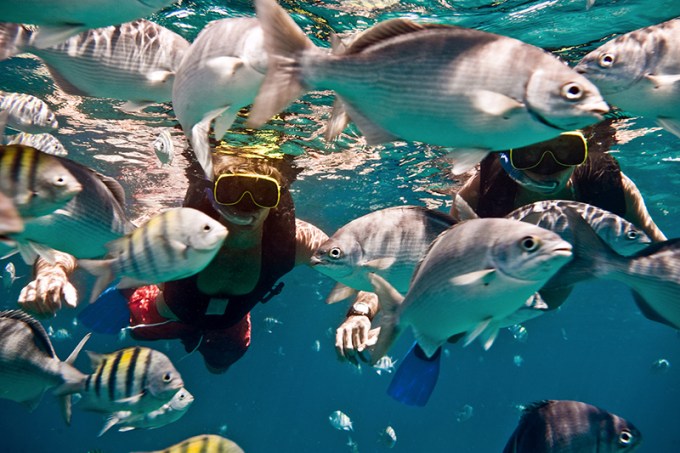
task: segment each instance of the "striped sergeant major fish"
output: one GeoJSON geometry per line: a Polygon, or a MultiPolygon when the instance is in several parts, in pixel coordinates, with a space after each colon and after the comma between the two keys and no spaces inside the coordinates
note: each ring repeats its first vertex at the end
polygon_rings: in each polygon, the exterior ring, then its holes
{"type": "Polygon", "coordinates": [[[0,145],[0,191],[12,200],[22,218],[39,217],[50,213],[64,206],[84,188],[58,157],[49,155],[29,146],[17,145],[0,145]]]}
{"type": "Polygon", "coordinates": [[[52,135],[48,133],[33,134],[22,132],[18,134],[9,136],[5,138],[6,144],[18,144],[33,147],[45,153],[57,156],[66,156],[68,153],[60,141],[52,135]]]}
{"type": "Polygon", "coordinates": [[[0,91],[0,111],[7,111],[9,115],[7,119],[7,126],[16,130],[32,133],[39,133],[52,131],[58,128],[58,122],[56,116],[45,102],[38,98],[29,94],[15,93],[0,91]]]}
{"type": "Polygon", "coordinates": [[[109,254],[107,259],[99,260],[79,260],[79,265],[98,277],[92,292],[92,302],[117,276],[124,277],[116,287],[123,288],[139,287],[143,284],[155,284],[184,278],[195,274],[203,269],[214,257],[227,236],[227,229],[216,220],[193,208],[183,207],[169,209],[153,217],[146,223],[129,234],[108,244],[109,254]]]}
{"type": "Polygon", "coordinates": [[[68,384],[62,386],[55,391],[56,394],[80,393],[83,397],[81,404],[84,409],[97,412],[110,413],[121,411],[131,411],[137,413],[145,413],[158,409],[171,400],[184,384],[180,374],[166,355],[150,348],[136,346],[123,349],[107,354],[99,354],[87,350],[94,372],[76,385],[68,384]]]}
{"type": "Polygon", "coordinates": [[[216,452],[221,453],[243,453],[244,451],[234,442],[221,436],[208,434],[204,434],[189,438],[181,442],[161,450],[157,450],[144,452],[135,452],[138,453],[210,453],[216,452]]]}

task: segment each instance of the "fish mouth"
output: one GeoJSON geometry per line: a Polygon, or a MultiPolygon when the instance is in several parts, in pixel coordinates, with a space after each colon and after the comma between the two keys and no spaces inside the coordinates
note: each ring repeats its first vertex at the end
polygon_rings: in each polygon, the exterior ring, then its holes
{"type": "Polygon", "coordinates": [[[323,260],[313,255],[310,259],[310,263],[309,261],[310,266],[315,266],[323,263],[323,260]]]}

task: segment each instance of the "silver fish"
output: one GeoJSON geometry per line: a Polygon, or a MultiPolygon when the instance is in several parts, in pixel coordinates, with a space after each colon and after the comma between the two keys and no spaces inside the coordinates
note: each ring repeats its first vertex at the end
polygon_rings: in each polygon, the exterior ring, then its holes
{"type": "Polygon", "coordinates": [[[352,422],[348,415],[338,409],[329,415],[329,422],[334,428],[338,430],[349,431],[353,431],[353,427],[352,422]]]}
{"type": "Polygon", "coordinates": [[[79,260],[79,265],[92,274],[99,276],[92,291],[92,301],[96,298],[116,276],[126,277],[116,286],[123,288],[138,287],[142,283],[161,283],[186,277],[195,274],[204,268],[215,256],[228,234],[227,230],[220,222],[193,208],[182,207],[169,209],[153,217],[143,225],[124,237],[111,242],[106,246],[109,250],[108,258],[101,260],[79,260]]]}
{"type": "Polygon", "coordinates": [[[630,222],[610,212],[585,203],[561,200],[548,200],[534,203],[521,207],[509,213],[506,217],[534,224],[560,234],[564,239],[569,241],[573,240],[565,209],[572,209],[579,213],[598,235],[618,253],[624,255],[631,255],[640,251],[652,243],[652,239],[642,230],[630,222]]]}
{"type": "Polygon", "coordinates": [[[190,438],[161,450],[145,452],[132,452],[135,453],[177,453],[184,452],[207,453],[217,452],[224,453],[244,453],[244,451],[234,442],[226,438],[217,435],[209,434],[205,434],[190,438]]]}
{"type": "Polygon", "coordinates": [[[2,276],[3,284],[4,289],[8,290],[17,278],[16,274],[16,269],[13,263],[11,261],[5,265],[2,276]]]}
{"type": "Polygon", "coordinates": [[[174,145],[169,130],[165,129],[160,132],[160,134],[153,143],[153,149],[159,160],[163,165],[170,165],[174,158],[174,152],[175,154],[174,145]]]}
{"type": "Polygon", "coordinates": [[[448,229],[435,240],[415,272],[408,292],[404,298],[380,276],[371,273],[370,279],[375,289],[383,313],[380,324],[381,330],[371,359],[375,362],[386,353],[398,335],[408,326],[412,327],[418,344],[429,357],[453,335],[466,334],[466,345],[479,336],[486,350],[491,346],[500,328],[507,322],[507,318],[521,307],[563,266],[571,259],[571,245],[552,232],[536,226],[510,219],[489,218],[467,220],[448,229]]]}
{"type": "Polygon", "coordinates": [[[42,48],[58,44],[85,30],[119,24],[146,17],[177,0],[90,0],[80,1],[75,5],[72,0],[7,0],[0,3],[0,17],[3,21],[24,24],[33,24],[41,26],[39,37],[36,41],[36,45],[42,48]]]}
{"type": "Polygon", "coordinates": [[[64,92],[75,95],[128,100],[125,110],[134,110],[154,102],[169,102],[172,98],[172,88],[175,72],[189,43],[181,36],[157,24],[144,20],[137,21],[87,31],[54,46],[46,48],[36,48],[33,32],[18,24],[0,24],[0,58],[7,58],[17,53],[28,52],[37,56],[46,64],[54,80],[64,92]]]}
{"type": "Polygon", "coordinates": [[[598,87],[609,103],[633,114],[655,119],[663,128],[680,137],[680,19],[673,19],[666,22],[632,31],[607,42],[585,56],[574,69],[585,75],[598,87]]]}
{"type": "Polygon", "coordinates": [[[87,410],[108,413],[127,411],[138,413],[147,413],[160,408],[171,400],[184,384],[180,374],[165,354],[149,348],[136,346],[119,350],[109,354],[100,354],[87,351],[92,363],[93,373],[77,383],[65,383],[56,390],[55,394],[62,395],[80,393],[83,397],[79,405],[87,410]]]}
{"type": "Polygon", "coordinates": [[[394,360],[388,356],[382,356],[373,366],[377,374],[381,375],[383,373],[392,373],[394,369],[395,365],[399,360],[394,360]]]}
{"type": "Polygon", "coordinates": [[[221,139],[230,128],[239,110],[252,103],[263,80],[267,65],[267,57],[264,47],[262,31],[256,18],[227,18],[210,22],[199,34],[186,52],[176,75],[173,90],[173,110],[191,144],[198,161],[210,178],[213,174],[208,138],[211,122],[215,121],[214,134],[216,139],[221,139]]]}
{"type": "Polygon", "coordinates": [[[384,430],[379,433],[379,442],[383,444],[387,448],[392,448],[396,445],[397,439],[396,433],[393,427],[388,425],[384,430]]]}
{"type": "Polygon", "coordinates": [[[47,154],[58,156],[66,156],[68,152],[57,138],[48,133],[33,134],[22,132],[18,134],[9,136],[5,138],[6,144],[18,144],[33,147],[47,154]]]}
{"type": "Polygon", "coordinates": [[[652,320],[680,329],[680,253],[680,238],[654,243],[643,250],[631,256],[624,256],[617,253],[597,235],[589,224],[573,210],[566,210],[573,236],[573,260],[545,284],[542,290],[552,290],[571,287],[577,283],[591,279],[612,280],[622,282],[632,289],[634,298],[643,315],[652,320]]]}
{"type": "Polygon", "coordinates": [[[52,262],[51,249],[61,251],[79,258],[99,258],[107,253],[106,243],[119,238],[135,227],[127,218],[124,207],[125,201],[124,190],[116,180],[98,173],[70,159],[44,155],[58,160],[76,179],[83,189],[62,207],[46,215],[26,220],[23,233],[7,235],[15,242],[25,261],[31,265],[39,254],[52,262]]]}
{"type": "MultiPolygon", "coordinates": [[[[37,406],[45,390],[65,384],[77,385],[85,380],[85,375],[72,366],[82,346],[89,339],[89,334],[79,343],[66,361],[62,362],[57,356],[47,334],[42,326],[37,320],[20,310],[0,311],[0,397],[25,404],[32,410],[37,406]]],[[[70,397],[62,399],[63,414],[67,422],[70,422],[70,397]]]]}
{"type": "Polygon", "coordinates": [[[406,293],[414,270],[426,252],[430,244],[437,236],[455,223],[454,219],[444,213],[416,206],[400,206],[378,210],[353,220],[336,231],[313,255],[310,262],[314,269],[339,282],[328,297],[327,302],[332,303],[351,297],[359,291],[373,291],[368,277],[369,273],[375,273],[385,279],[399,292],[406,293]]]}
{"type": "Polygon", "coordinates": [[[642,435],[633,424],[622,418],[597,407],[578,401],[547,400],[531,404],[523,408],[523,412],[517,427],[506,444],[503,453],[528,453],[543,452],[547,453],[572,452],[635,452],[642,441],[642,435]]]}
{"type": "Polygon", "coordinates": [[[32,95],[20,93],[12,93],[0,91],[0,111],[6,111],[10,114],[7,119],[7,126],[16,130],[32,133],[40,133],[54,130],[58,128],[58,121],[55,115],[44,101],[32,95]]]}
{"type": "Polygon", "coordinates": [[[186,412],[194,401],[193,395],[183,388],[174,395],[170,401],[159,408],[148,413],[137,413],[130,411],[118,411],[108,417],[104,426],[98,435],[98,437],[102,435],[113,426],[119,425],[118,432],[124,432],[136,429],[153,429],[161,427],[179,420],[186,412]]]}
{"type": "Polygon", "coordinates": [[[21,216],[25,221],[31,218],[45,215],[63,207],[85,188],[67,167],[66,161],[61,158],[44,153],[32,147],[21,145],[0,145],[0,191],[10,198],[21,216]]]}
{"type": "MultiPolygon", "coordinates": [[[[572,130],[598,122],[609,109],[594,85],[552,55],[538,48],[511,38],[466,28],[431,24],[418,24],[405,19],[395,19],[379,23],[356,38],[342,51],[329,54],[315,46],[275,0],[255,0],[256,12],[264,32],[265,48],[269,57],[267,76],[256,98],[248,120],[249,127],[259,127],[307,90],[334,90],[346,111],[371,145],[400,139],[471,150],[470,154],[458,149],[457,154],[480,160],[486,152],[518,147],[549,139],[566,130],[572,130]]],[[[329,138],[338,134],[344,123],[336,129],[331,122],[329,138]]]]}

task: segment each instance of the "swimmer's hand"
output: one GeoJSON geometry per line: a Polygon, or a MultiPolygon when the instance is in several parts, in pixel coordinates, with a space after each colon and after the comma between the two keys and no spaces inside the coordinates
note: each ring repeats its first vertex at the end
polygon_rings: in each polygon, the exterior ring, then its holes
{"type": "Polygon", "coordinates": [[[64,304],[76,308],[78,299],[76,289],[70,282],[68,277],[75,267],[75,259],[69,255],[59,254],[55,262],[50,263],[39,257],[35,265],[35,279],[23,288],[18,299],[18,304],[23,310],[40,318],[54,317],[64,304]]]}
{"type": "Polygon", "coordinates": [[[367,316],[361,315],[348,316],[336,331],[336,351],[340,360],[346,360],[355,365],[358,365],[360,360],[364,362],[370,362],[369,354],[365,352],[367,348],[375,345],[378,337],[379,328],[371,329],[371,321],[367,316]]]}

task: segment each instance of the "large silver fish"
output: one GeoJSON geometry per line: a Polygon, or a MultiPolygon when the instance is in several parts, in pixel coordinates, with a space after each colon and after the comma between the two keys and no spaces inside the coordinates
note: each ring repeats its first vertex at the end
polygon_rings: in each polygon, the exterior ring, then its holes
{"type": "Polygon", "coordinates": [[[21,145],[0,145],[0,191],[12,200],[14,205],[24,220],[45,215],[65,206],[85,187],[68,168],[64,159],[44,153],[32,147],[21,145]]]}
{"type": "Polygon", "coordinates": [[[153,217],[143,225],[124,237],[107,244],[109,251],[108,257],[101,260],[79,260],[79,265],[90,273],[99,276],[92,291],[92,301],[114,280],[115,276],[125,277],[116,287],[127,288],[176,280],[193,275],[205,268],[215,256],[228,234],[227,229],[220,222],[193,208],[182,207],[169,209],[153,217]]]}
{"type": "Polygon", "coordinates": [[[172,88],[175,72],[189,43],[181,36],[157,24],[143,20],[86,31],[48,49],[35,47],[33,31],[16,24],[0,24],[0,58],[7,58],[17,53],[28,52],[38,56],[47,66],[52,76],[61,89],[70,94],[84,96],[128,100],[127,109],[135,109],[154,102],[168,102],[172,100],[172,88]]]}
{"type": "Polygon", "coordinates": [[[517,427],[506,444],[503,453],[558,453],[575,452],[627,453],[636,451],[642,442],[642,436],[639,430],[630,422],[605,410],[579,401],[548,400],[530,404],[524,409],[517,427]]]}
{"type": "Polygon", "coordinates": [[[77,383],[71,382],[61,385],[54,393],[61,395],[80,393],[83,397],[78,406],[91,411],[109,413],[127,410],[138,413],[147,413],[160,408],[171,400],[184,384],[180,374],[166,355],[151,348],[137,346],[122,349],[108,354],[100,354],[88,351],[94,372],[77,383]]]}
{"type": "Polygon", "coordinates": [[[610,212],[588,204],[574,201],[558,200],[548,200],[534,203],[521,207],[509,213],[506,217],[531,223],[559,234],[566,240],[571,242],[573,238],[565,210],[571,209],[579,213],[584,219],[607,244],[618,253],[622,255],[631,255],[644,249],[654,241],[642,230],[623,218],[610,212]]]}
{"type": "Polygon", "coordinates": [[[187,411],[195,399],[186,389],[182,388],[174,395],[170,401],[159,408],[148,413],[138,413],[130,411],[118,411],[108,417],[104,426],[98,435],[98,437],[102,435],[112,427],[118,425],[118,432],[124,432],[136,429],[153,429],[161,427],[179,420],[187,411]]]}
{"type": "Polygon", "coordinates": [[[42,48],[58,44],[85,30],[120,24],[148,16],[177,0],[86,0],[74,2],[73,0],[3,0],[0,4],[0,19],[4,22],[40,25],[41,29],[35,44],[42,48]]]}
{"type": "MultiPolygon", "coordinates": [[[[65,384],[78,385],[87,377],[72,365],[82,347],[89,337],[89,334],[78,344],[66,361],[62,362],[57,356],[47,333],[37,320],[20,310],[0,311],[0,397],[26,404],[32,410],[38,405],[45,390],[65,384]]],[[[66,421],[70,423],[70,398],[66,397],[61,401],[66,421]]]]}
{"type": "Polygon", "coordinates": [[[258,20],[254,18],[228,18],[210,22],[199,34],[186,52],[176,75],[173,91],[173,110],[191,144],[198,161],[210,178],[213,174],[208,135],[212,121],[215,121],[214,134],[216,139],[220,140],[231,126],[239,110],[252,103],[263,80],[267,65],[267,57],[264,47],[262,32],[258,20]]]}
{"type": "Polygon", "coordinates": [[[557,290],[570,287],[580,282],[592,279],[612,280],[624,283],[632,289],[634,298],[643,315],[652,320],[680,329],[680,238],[654,243],[643,250],[631,256],[624,256],[617,253],[595,233],[591,226],[575,211],[565,210],[573,236],[573,260],[564,267],[544,285],[543,290],[557,290]]]}
{"type": "Polygon", "coordinates": [[[314,254],[310,260],[313,268],[339,282],[328,297],[327,302],[333,303],[355,295],[357,291],[372,291],[373,289],[368,277],[370,272],[380,275],[402,294],[406,294],[414,270],[428,249],[431,243],[437,236],[455,223],[454,219],[447,215],[438,211],[415,206],[400,206],[375,211],[351,221],[336,231],[314,254]]]}
{"type": "Polygon", "coordinates": [[[6,144],[18,144],[35,148],[47,154],[63,157],[67,155],[67,151],[58,139],[49,133],[44,133],[34,134],[22,132],[21,133],[5,137],[6,144]]]}
{"type": "Polygon", "coordinates": [[[25,261],[31,264],[39,254],[50,261],[50,249],[61,251],[79,258],[99,258],[107,253],[106,243],[121,237],[133,229],[134,225],[128,220],[124,210],[125,200],[124,190],[116,180],[98,173],[70,159],[44,155],[58,160],[76,179],[83,189],[62,207],[48,214],[30,219],[25,219],[25,227],[23,233],[7,235],[15,242],[25,261]]]}
{"type": "Polygon", "coordinates": [[[571,245],[555,233],[521,221],[498,218],[468,220],[455,225],[440,235],[433,243],[415,272],[408,293],[403,297],[381,277],[372,273],[370,279],[378,296],[383,314],[380,323],[381,330],[375,349],[371,355],[374,362],[384,355],[400,332],[408,326],[412,327],[417,343],[430,358],[451,336],[466,333],[466,345],[480,336],[486,349],[490,347],[506,319],[526,303],[571,257],[571,245]]]}
{"type": "Polygon", "coordinates": [[[44,101],[32,95],[21,93],[13,93],[0,91],[0,111],[8,111],[7,126],[15,130],[36,133],[48,132],[58,128],[58,121],[55,115],[44,101]]]}
{"type": "MultiPolygon", "coordinates": [[[[258,127],[306,91],[328,89],[336,92],[347,112],[371,145],[400,139],[471,150],[468,157],[480,160],[485,152],[518,147],[552,138],[567,130],[577,129],[600,120],[608,107],[593,84],[552,55],[538,48],[511,38],[462,27],[416,23],[403,19],[395,19],[379,23],[352,41],[346,49],[330,54],[315,46],[275,0],[255,0],[257,14],[264,32],[264,40],[269,59],[267,75],[257,96],[248,120],[249,126],[258,127]]],[[[331,137],[340,131],[330,132],[331,137]]]]}
{"type": "Polygon", "coordinates": [[[680,137],[680,19],[674,19],[666,22],[630,32],[609,41],[588,54],[579,62],[575,69],[590,79],[600,90],[608,102],[630,113],[654,119],[665,129],[680,137]]]}

